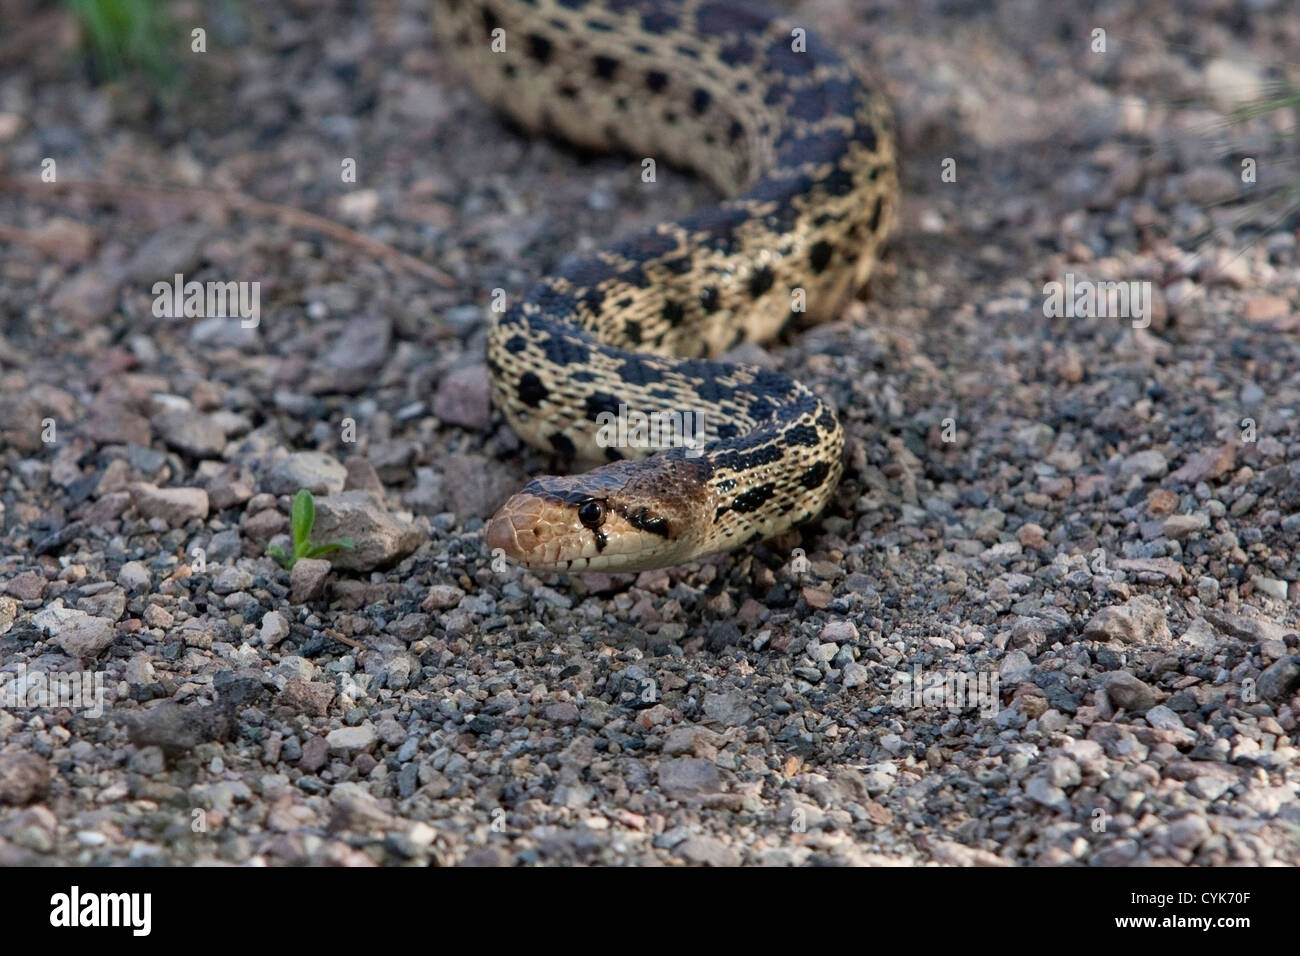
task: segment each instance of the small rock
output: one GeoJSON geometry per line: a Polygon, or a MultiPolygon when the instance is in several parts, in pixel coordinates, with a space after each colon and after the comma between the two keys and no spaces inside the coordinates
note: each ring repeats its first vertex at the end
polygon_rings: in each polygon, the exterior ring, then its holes
{"type": "Polygon", "coordinates": [[[725,693],[713,693],[705,695],[703,709],[706,717],[725,726],[742,726],[750,721],[752,716],[750,699],[739,691],[730,691],[725,693]]]}
{"type": "Polygon", "coordinates": [[[117,583],[127,591],[147,588],[151,583],[151,575],[146,565],[138,561],[133,561],[125,564],[120,568],[117,577],[117,583]]]}
{"type": "Polygon", "coordinates": [[[185,706],[170,699],[138,715],[127,718],[128,737],[137,747],[158,746],[169,757],[177,757],[193,750],[202,743],[227,739],[232,729],[230,717],[226,708],[219,705],[185,706]]]}
{"type": "Polygon", "coordinates": [[[284,705],[308,715],[318,717],[326,715],[335,696],[335,689],[332,683],[310,681],[295,677],[286,683],[278,698],[284,705]]]}
{"type": "Polygon", "coordinates": [[[843,667],[842,678],[843,685],[847,690],[867,685],[870,680],[870,671],[864,666],[856,662],[850,662],[843,667]]]}
{"type": "Polygon", "coordinates": [[[270,647],[280,642],[289,634],[289,625],[281,613],[277,611],[271,611],[263,616],[259,635],[263,645],[270,647]]]}
{"type": "Polygon", "coordinates": [[[290,572],[291,600],[295,605],[318,599],[323,592],[325,582],[332,568],[329,561],[322,559],[301,558],[296,561],[290,572]]]}
{"type": "Polygon", "coordinates": [[[1103,675],[1105,692],[1113,708],[1134,712],[1146,711],[1157,703],[1158,695],[1154,689],[1133,675],[1125,671],[1114,671],[1103,675]]]}
{"type": "Polygon", "coordinates": [[[1300,656],[1290,656],[1279,659],[1264,670],[1258,679],[1257,688],[1260,695],[1264,700],[1281,701],[1289,699],[1290,695],[1300,688],[1300,656]]]}
{"type": "Polygon", "coordinates": [[[144,519],[159,518],[170,527],[179,527],[193,519],[205,520],[209,511],[209,502],[207,492],[200,488],[160,488],[149,484],[138,483],[130,486],[135,507],[144,519]]]}
{"type": "Polygon", "coordinates": [[[333,730],[326,736],[326,741],[331,751],[339,752],[345,754],[353,754],[357,752],[368,751],[373,747],[378,739],[377,731],[371,723],[366,722],[355,727],[344,727],[333,730]]]}
{"type": "Polygon", "coordinates": [[[220,569],[212,579],[211,587],[215,593],[225,595],[247,590],[252,587],[254,579],[250,572],[242,568],[226,566],[220,569]]]}
{"type": "Polygon", "coordinates": [[[580,719],[580,712],[577,706],[570,702],[556,702],[545,707],[543,711],[543,717],[550,722],[563,725],[576,725],[580,719]]]}
{"type": "Polygon", "coordinates": [[[23,601],[38,600],[44,592],[47,583],[45,577],[38,572],[28,571],[19,574],[5,583],[5,591],[11,595],[23,601]]]}
{"type": "Polygon", "coordinates": [[[462,522],[474,518],[489,518],[512,492],[514,483],[497,462],[480,455],[452,454],[441,458],[443,486],[448,506],[462,522]]]}
{"type": "MultiPolygon", "coordinates": [[[[360,316],[350,320],[328,351],[320,357],[321,368],[307,383],[306,390],[315,394],[360,391],[373,383],[375,375],[383,365],[389,355],[392,333],[392,323],[388,318],[381,316],[360,316]]],[[[333,491],[342,490],[341,486],[333,491]]]]}
{"type": "Polygon", "coordinates": [[[23,806],[41,799],[48,791],[51,778],[50,770],[46,760],[35,754],[21,751],[16,753],[0,756],[0,803],[12,806],[23,806]]]}
{"type": "Polygon", "coordinates": [[[1168,466],[1165,454],[1153,449],[1149,449],[1133,453],[1125,458],[1121,465],[1121,473],[1127,475],[1137,475],[1145,479],[1160,477],[1166,472],[1168,466]]]}
{"type": "Polygon", "coordinates": [[[320,544],[349,538],[355,547],[332,552],[330,562],[336,567],[350,570],[365,571],[392,565],[414,551],[422,541],[422,535],[414,525],[395,517],[383,509],[382,504],[370,492],[354,491],[327,496],[316,501],[316,528],[312,539],[320,544]]]}
{"type": "Polygon", "coordinates": [[[1211,837],[1211,830],[1204,816],[1197,814],[1190,814],[1169,825],[1167,833],[1168,840],[1171,845],[1186,849],[1194,849],[1211,837]]]}
{"type": "Polygon", "coordinates": [[[421,604],[421,610],[430,613],[436,611],[449,609],[457,606],[466,593],[461,588],[451,585],[433,585],[421,604]]]}
{"type": "Polygon", "coordinates": [[[1145,715],[1146,722],[1156,729],[1182,731],[1187,730],[1183,722],[1175,712],[1165,705],[1157,705],[1149,709],[1145,715]]]}
{"type": "Polygon", "coordinates": [[[735,850],[713,837],[705,836],[695,836],[687,839],[677,846],[675,852],[691,862],[703,865],[730,867],[739,866],[742,860],[741,855],[735,850]]]}
{"type": "Polygon", "coordinates": [[[438,418],[447,423],[475,431],[483,431],[488,427],[491,417],[490,380],[487,368],[483,363],[455,369],[445,375],[439,385],[433,404],[433,412],[438,418]]]}
{"type": "Polygon", "coordinates": [[[1090,619],[1084,629],[1084,637],[1096,640],[1116,640],[1132,644],[1156,644],[1167,642],[1170,638],[1164,609],[1159,601],[1146,595],[1139,595],[1131,599],[1123,605],[1104,608],[1090,619]]]}
{"type": "Polygon", "coordinates": [[[115,636],[112,620],[102,617],[92,616],[79,611],[72,611],[67,618],[52,630],[51,640],[69,655],[87,661],[94,659],[113,643],[115,636]]]}
{"type": "Polygon", "coordinates": [[[333,457],[319,452],[295,452],[275,463],[264,477],[263,485],[271,494],[295,496],[299,490],[306,489],[314,495],[333,495],[343,491],[347,476],[346,467],[333,457]]]}
{"type": "Polygon", "coordinates": [[[681,757],[661,761],[658,770],[658,781],[666,796],[675,800],[692,800],[720,793],[724,787],[722,774],[712,761],[693,757],[681,757]]]}
{"type": "Polygon", "coordinates": [[[1228,443],[1217,447],[1203,450],[1194,454],[1178,469],[1169,476],[1170,481],[1194,485],[1199,482],[1216,479],[1229,472],[1235,465],[1236,448],[1233,444],[1228,443]]]}
{"type": "Polygon", "coordinates": [[[209,416],[192,410],[179,409],[156,416],[153,420],[154,427],[165,442],[174,449],[192,457],[202,459],[217,458],[226,447],[227,439],[225,430],[209,416]]]}
{"type": "Polygon", "coordinates": [[[328,759],[329,745],[324,738],[317,736],[312,736],[301,747],[302,753],[300,764],[301,769],[309,773],[314,773],[324,767],[328,759]]]}

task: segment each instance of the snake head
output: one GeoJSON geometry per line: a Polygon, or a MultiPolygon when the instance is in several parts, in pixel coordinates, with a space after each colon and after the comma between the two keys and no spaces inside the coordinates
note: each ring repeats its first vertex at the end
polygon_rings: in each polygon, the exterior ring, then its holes
{"type": "Polygon", "coordinates": [[[708,467],[675,456],[671,465],[657,457],[641,462],[615,462],[579,476],[537,478],[511,497],[492,518],[485,531],[485,543],[490,551],[502,550],[508,558],[530,569],[557,571],[638,571],[671,566],[689,560],[696,553],[701,519],[708,520],[707,494],[703,471],[708,467]]]}

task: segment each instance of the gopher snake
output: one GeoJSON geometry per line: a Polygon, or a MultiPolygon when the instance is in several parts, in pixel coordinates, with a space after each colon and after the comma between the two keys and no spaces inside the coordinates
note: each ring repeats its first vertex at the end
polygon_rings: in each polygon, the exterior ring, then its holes
{"type": "Polygon", "coordinates": [[[833,410],[806,386],[768,370],[708,360],[740,342],[770,338],[792,317],[825,318],[865,281],[894,218],[898,191],[889,111],[852,68],[799,22],[726,0],[434,0],[440,44],[483,98],[530,131],[553,133],[584,148],[621,151],[689,167],[734,199],[564,263],[491,323],[487,352],[494,401],[522,439],[570,460],[608,462],[585,475],[537,478],[507,502],[486,528],[486,543],[532,569],[637,570],[669,566],[780,532],[820,512],[841,475],[843,433],[833,410]],[[611,444],[600,425],[613,416],[703,413],[694,430],[700,446],[660,449],[611,444]]]}

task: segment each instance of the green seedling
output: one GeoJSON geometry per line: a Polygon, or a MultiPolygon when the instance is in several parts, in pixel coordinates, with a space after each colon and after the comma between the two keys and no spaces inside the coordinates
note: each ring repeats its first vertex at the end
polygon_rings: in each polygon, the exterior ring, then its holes
{"type": "Polygon", "coordinates": [[[280,562],[285,569],[292,569],[299,558],[315,558],[342,549],[352,549],[354,545],[350,538],[315,546],[311,546],[310,539],[314,524],[315,512],[313,495],[306,489],[301,489],[297,494],[293,504],[291,522],[291,530],[293,541],[293,555],[286,554],[283,549],[273,546],[267,548],[267,553],[280,562]]]}
{"type": "Polygon", "coordinates": [[[139,70],[157,87],[164,87],[174,76],[174,50],[178,32],[165,5],[159,0],[63,0],[82,28],[85,45],[99,80],[111,80],[139,70]]]}

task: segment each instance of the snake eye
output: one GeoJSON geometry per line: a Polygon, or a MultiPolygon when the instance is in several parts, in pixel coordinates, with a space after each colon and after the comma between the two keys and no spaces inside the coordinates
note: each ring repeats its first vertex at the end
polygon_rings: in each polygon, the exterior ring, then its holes
{"type": "Polygon", "coordinates": [[[578,516],[582,524],[590,529],[597,529],[603,524],[606,512],[604,502],[596,499],[588,499],[579,507],[578,516]]]}

